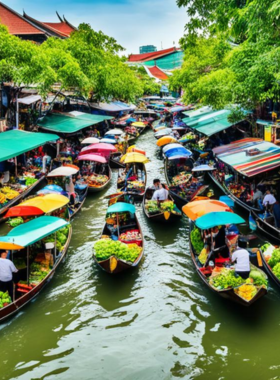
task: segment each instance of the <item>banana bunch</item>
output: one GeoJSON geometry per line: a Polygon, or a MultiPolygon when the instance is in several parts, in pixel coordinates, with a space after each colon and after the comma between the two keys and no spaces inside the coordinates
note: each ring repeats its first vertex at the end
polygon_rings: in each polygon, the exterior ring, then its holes
{"type": "Polygon", "coordinates": [[[19,194],[18,192],[14,190],[7,186],[1,189],[1,193],[4,195],[5,199],[10,200],[11,200],[18,196],[19,194]]]}
{"type": "Polygon", "coordinates": [[[6,196],[2,193],[0,191],[0,204],[3,204],[6,200],[6,196]]]}
{"type": "Polygon", "coordinates": [[[1,191],[2,193],[6,194],[10,192],[11,191],[13,190],[9,187],[7,186],[6,186],[2,188],[1,191]]]}

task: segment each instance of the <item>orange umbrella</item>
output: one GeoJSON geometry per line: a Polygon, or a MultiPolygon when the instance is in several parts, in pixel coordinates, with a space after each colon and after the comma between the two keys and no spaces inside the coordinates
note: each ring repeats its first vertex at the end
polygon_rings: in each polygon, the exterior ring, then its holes
{"type": "Polygon", "coordinates": [[[176,139],[170,136],[164,136],[160,138],[159,138],[157,142],[157,146],[161,147],[168,144],[172,143],[176,143],[177,141],[176,139]]]}
{"type": "Polygon", "coordinates": [[[221,201],[208,199],[209,200],[200,200],[191,202],[186,205],[182,208],[182,210],[186,216],[187,216],[193,221],[202,216],[212,212],[222,212],[224,211],[233,212],[228,205],[221,201]]]}

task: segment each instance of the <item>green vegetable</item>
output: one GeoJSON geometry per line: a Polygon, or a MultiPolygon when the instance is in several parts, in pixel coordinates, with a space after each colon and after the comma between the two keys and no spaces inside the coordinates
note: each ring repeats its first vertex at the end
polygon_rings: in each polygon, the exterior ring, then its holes
{"type": "Polygon", "coordinates": [[[9,292],[0,292],[0,308],[4,307],[4,304],[8,304],[12,302],[12,301],[8,293],[9,292]]]}
{"type": "Polygon", "coordinates": [[[265,243],[261,248],[262,252],[265,252],[270,246],[270,244],[269,243],[265,243]]]}
{"type": "Polygon", "coordinates": [[[8,220],[7,222],[8,226],[9,224],[11,228],[12,226],[13,228],[18,226],[19,225],[23,224],[24,222],[22,218],[23,217],[16,217],[18,218],[13,218],[8,220]]]}
{"type": "Polygon", "coordinates": [[[236,277],[235,275],[235,271],[233,270],[228,269],[224,268],[221,272],[221,274],[214,277],[211,277],[211,284],[216,288],[221,290],[224,289],[233,288],[241,285],[245,283],[245,280],[241,277],[240,276],[236,277]]]}
{"type": "Polygon", "coordinates": [[[119,241],[114,241],[110,239],[101,239],[94,244],[95,256],[98,261],[106,260],[112,256],[115,256],[120,259],[131,262],[134,262],[139,255],[141,251],[142,247],[135,247],[135,244],[129,245],[123,243],[119,241]]]}
{"type": "Polygon", "coordinates": [[[37,179],[28,177],[26,179],[26,186],[29,186],[27,187],[32,186],[36,181],[37,183],[37,179]]]}
{"type": "Polygon", "coordinates": [[[191,242],[195,251],[195,252],[199,254],[202,250],[204,246],[204,244],[201,236],[200,231],[198,228],[194,228],[192,232],[191,233],[191,242]]]}
{"type": "Polygon", "coordinates": [[[263,285],[267,286],[267,281],[263,274],[260,271],[256,270],[252,270],[250,273],[249,277],[254,280],[254,285],[258,286],[262,286],[263,285]]]}
{"type": "Polygon", "coordinates": [[[277,264],[280,262],[280,249],[275,249],[273,252],[271,257],[269,261],[268,262],[269,266],[272,268],[277,264]]]}
{"type": "Polygon", "coordinates": [[[272,271],[277,278],[280,279],[280,263],[278,263],[273,267],[272,271]]]}

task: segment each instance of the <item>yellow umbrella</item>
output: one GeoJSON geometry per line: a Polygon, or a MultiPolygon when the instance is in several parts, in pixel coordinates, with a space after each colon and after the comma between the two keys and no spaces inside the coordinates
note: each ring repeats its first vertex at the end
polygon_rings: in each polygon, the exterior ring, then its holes
{"type": "Polygon", "coordinates": [[[132,126],[136,127],[145,128],[146,126],[146,124],[142,122],[135,122],[131,124],[132,126]]]}
{"type": "Polygon", "coordinates": [[[44,212],[46,213],[50,213],[58,209],[63,207],[69,203],[69,199],[66,197],[62,195],[58,194],[46,194],[46,195],[34,197],[20,204],[22,206],[32,206],[36,207],[40,209],[44,212]]]}
{"type": "Polygon", "coordinates": [[[139,153],[134,153],[134,152],[132,153],[128,153],[123,156],[120,161],[126,164],[129,163],[141,163],[145,164],[151,161],[144,155],[139,153]]]}
{"type": "Polygon", "coordinates": [[[20,250],[24,248],[25,247],[9,242],[0,242],[0,249],[5,250],[20,250]]]}
{"type": "Polygon", "coordinates": [[[177,141],[176,139],[170,136],[164,136],[160,138],[157,142],[157,146],[161,147],[168,144],[172,143],[176,143],[177,141]]]}
{"type": "Polygon", "coordinates": [[[187,216],[193,221],[200,217],[212,212],[233,212],[228,205],[221,201],[208,199],[209,200],[199,200],[190,202],[182,208],[182,210],[186,216],[187,216]]]}
{"type": "Polygon", "coordinates": [[[146,155],[146,152],[145,151],[138,148],[134,145],[133,145],[129,147],[128,146],[127,153],[133,153],[131,152],[139,153],[145,155],[146,155]]]}

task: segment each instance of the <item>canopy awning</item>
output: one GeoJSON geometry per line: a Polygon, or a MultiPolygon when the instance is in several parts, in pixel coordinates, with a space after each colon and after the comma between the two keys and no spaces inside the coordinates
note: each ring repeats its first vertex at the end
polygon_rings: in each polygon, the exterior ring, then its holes
{"type": "Polygon", "coordinates": [[[7,247],[7,243],[11,245],[10,249],[21,249],[35,243],[36,242],[51,234],[64,227],[69,224],[64,220],[56,217],[50,216],[42,216],[32,220],[17,227],[12,230],[5,236],[0,236],[0,249],[7,249],[2,247],[7,247]],[[14,245],[14,248],[11,247],[14,245]]]}
{"type": "Polygon", "coordinates": [[[28,132],[20,130],[13,130],[0,133],[0,162],[4,161],[22,154],[37,148],[49,142],[59,140],[59,136],[53,134],[28,132]]]}
{"type": "Polygon", "coordinates": [[[246,139],[221,147],[222,149],[214,149],[217,158],[234,169],[241,174],[248,177],[252,177],[280,166],[280,148],[274,144],[257,139],[246,139]]]}
{"type": "Polygon", "coordinates": [[[130,213],[134,214],[136,210],[134,205],[127,203],[122,202],[118,202],[114,204],[107,209],[107,214],[110,213],[131,212],[130,213]]]}
{"type": "Polygon", "coordinates": [[[200,117],[205,114],[214,112],[211,107],[207,106],[194,110],[190,110],[182,113],[188,117],[186,118],[196,117],[200,117]]]}
{"type": "Polygon", "coordinates": [[[60,133],[69,134],[78,132],[83,129],[99,123],[104,121],[112,119],[112,117],[100,115],[96,115],[88,114],[76,111],[74,111],[69,114],[59,114],[53,113],[45,117],[42,121],[38,122],[38,126],[43,129],[60,133]]]}
{"type": "Polygon", "coordinates": [[[30,105],[40,100],[41,100],[41,96],[39,95],[32,95],[22,98],[18,98],[17,102],[21,104],[30,105]]]}

